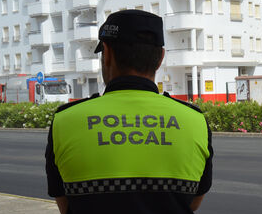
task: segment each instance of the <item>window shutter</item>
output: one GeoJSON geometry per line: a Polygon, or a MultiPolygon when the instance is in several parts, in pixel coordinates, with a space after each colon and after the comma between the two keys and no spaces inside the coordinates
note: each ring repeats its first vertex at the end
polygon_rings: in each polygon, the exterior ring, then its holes
{"type": "Polygon", "coordinates": [[[155,3],[151,4],[152,9],[152,13],[157,14],[155,15],[159,15],[159,3],[155,3]]]}
{"type": "Polygon", "coordinates": [[[261,51],[261,40],[262,39],[258,38],[256,40],[256,51],[261,51]]]}
{"type": "Polygon", "coordinates": [[[241,14],[240,2],[237,2],[231,1],[231,14],[241,14]]]}
{"type": "Polygon", "coordinates": [[[254,51],[254,41],[253,37],[250,37],[250,51],[254,51]]]}
{"type": "Polygon", "coordinates": [[[208,36],[207,39],[207,50],[213,50],[213,37],[212,36],[208,36]]]}
{"type": "Polygon", "coordinates": [[[218,3],[218,11],[219,13],[223,13],[223,4],[222,0],[219,0],[218,3]]]}
{"type": "Polygon", "coordinates": [[[253,16],[253,6],[252,2],[249,2],[249,16],[253,16]]]}
{"type": "Polygon", "coordinates": [[[260,18],[260,5],[255,5],[255,18],[260,18]]]}
{"type": "Polygon", "coordinates": [[[241,48],[241,38],[239,37],[232,37],[232,49],[236,50],[240,50],[241,48]]]}
{"type": "Polygon", "coordinates": [[[223,38],[221,35],[219,38],[219,50],[224,50],[223,43],[224,43],[223,38]]]}
{"type": "Polygon", "coordinates": [[[205,3],[205,13],[212,13],[212,4],[211,0],[206,0],[205,3]]]}

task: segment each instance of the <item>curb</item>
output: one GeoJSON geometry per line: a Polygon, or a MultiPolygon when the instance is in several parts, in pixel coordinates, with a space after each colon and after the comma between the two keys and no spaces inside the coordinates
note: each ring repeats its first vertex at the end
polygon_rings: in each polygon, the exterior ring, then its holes
{"type": "Polygon", "coordinates": [[[30,200],[36,201],[50,203],[55,204],[57,203],[53,200],[44,199],[31,197],[22,196],[9,194],[4,193],[0,193],[0,196],[8,197],[12,197],[21,199],[30,200]]]}
{"type": "MultiPolygon", "coordinates": [[[[233,132],[212,132],[212,136],[215,137],[224,137],[222,136],[229,137],[253,137],[262,138],[262,133],[251,133],[233,132]]],[[[26,132],[34,132],[47,133],[49,130],[49,128],[0,128],[0,131],[9,131],[26,132]]]]}
{"type": "Polygon", "coordinates": [[[0,128],[0,131],[10,131],[25,132],[44,132],[42,133],[47,132],[49,131],[49,128],[0,128]]]}
{"type": "Polygon", "coordinates": [[[222,136],[227,137],[248,137],[252,138],[250,137],[262,138],[262,133],[250,133],[234,132],[212,132],[212,136],[215,137],[224,137],[222,136]]]}

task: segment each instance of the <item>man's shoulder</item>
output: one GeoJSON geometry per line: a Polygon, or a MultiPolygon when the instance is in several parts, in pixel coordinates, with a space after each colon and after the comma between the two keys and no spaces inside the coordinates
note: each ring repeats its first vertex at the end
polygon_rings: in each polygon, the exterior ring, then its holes
{"type": "Polygon", "coordinates": [[[84,102],[87,101],[100,97],[99,93],[96,93],[91,96],[92,97],[80,99],[69,103],[67,103],[63,105],[59,106],[56,112],[57,113],[61,112],[69,108],[84,102]]]}
{"type": "Polygon", "coordinates": [[[163,94],[164,96],[169,98],[177,102],[179,102],[179,103],[184,105],[200,113],[203,113],[200,108],[192,103],[191,103],[181,100],[171,97],[169,93],[168,92],[164,92],[163,94]]]}

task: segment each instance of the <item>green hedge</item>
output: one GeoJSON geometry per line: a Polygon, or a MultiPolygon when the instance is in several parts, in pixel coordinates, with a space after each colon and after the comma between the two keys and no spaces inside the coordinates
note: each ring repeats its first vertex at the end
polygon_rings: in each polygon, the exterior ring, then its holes
{"type": "Polygon", "coordinates": [[[239,102],[233,103],[215,102],[214,105],[211,101],[204,103],[200,99],[195,102],[200,108],[203,112],[209,124],[212,131],[216,131],[239,132],[262,132],[262,106],[257,103],[258,102],[252,101],[239,102]]]}
{"type": "Polygon", "coordinates": [[[44,128],[49,127],[53,118],[53,116],[58,106],[62,104],[63,103],[56,102],[54,103],[50,103],[39,105],[39,106],[32,103],[21,103],[17,104],[3,103],[0,104],[0,127],[7,128],[44,128]]]}
{"type": "MultiPolygon", "coordinates": [[[[243,132],[262,132],[262,106],[257,103],[253,101],[249,102],[228,103],[218,102],[214,103],[210,102],[204,102],[200,99],[195,102],[196,106],[197,104],[203,112],[210,126],[213,131],[243,132]]],[[[30,103],[11,104],[1,103],[0,106],[0,127],[7,128],[44,128],[49,127],[53,118],[54,113],[59,105],[63,103],[55,102],[57,103],[49,103],[37,106],[37,105],[30,103]]]]}

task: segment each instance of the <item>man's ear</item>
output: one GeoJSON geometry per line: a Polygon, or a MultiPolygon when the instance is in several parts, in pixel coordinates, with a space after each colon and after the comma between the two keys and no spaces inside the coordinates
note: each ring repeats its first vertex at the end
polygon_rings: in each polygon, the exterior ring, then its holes
{"type": "Polygon", "coordinates": [[[161,65],[165,55],[165,50],[166,49],[162,48],[162,55],[158,65],[157,70],[158,70],[161,65]]]}

